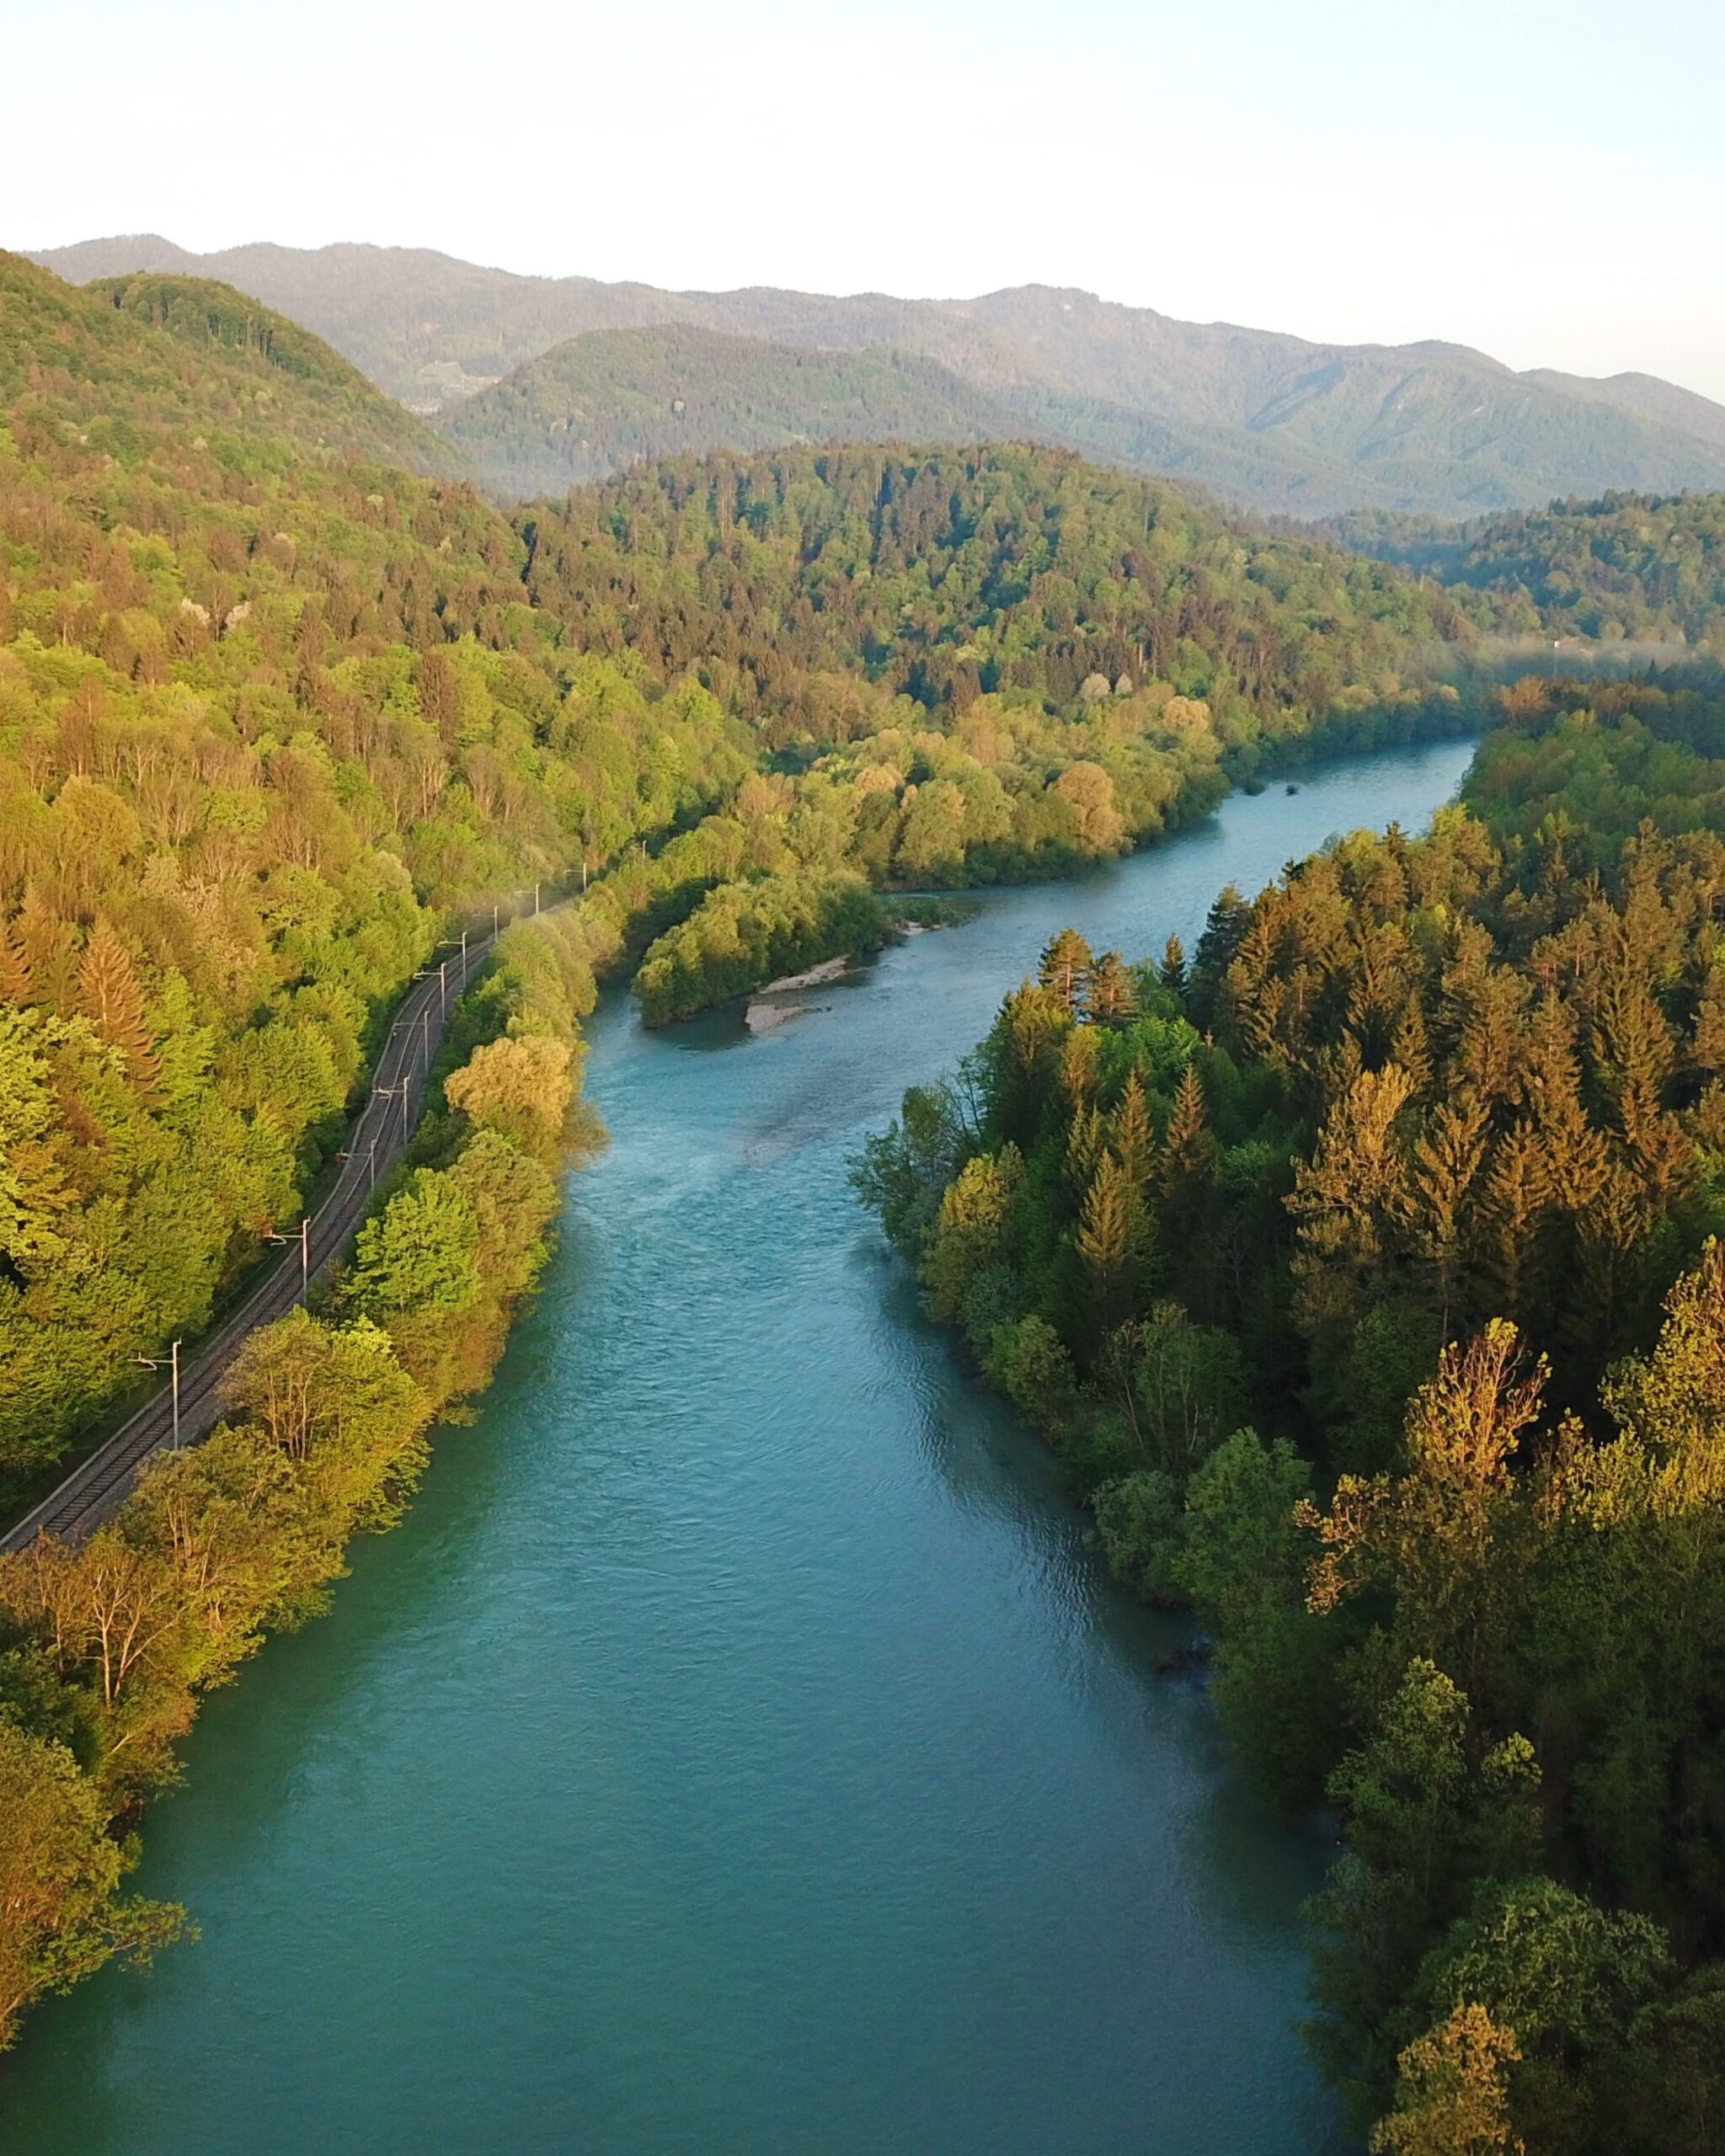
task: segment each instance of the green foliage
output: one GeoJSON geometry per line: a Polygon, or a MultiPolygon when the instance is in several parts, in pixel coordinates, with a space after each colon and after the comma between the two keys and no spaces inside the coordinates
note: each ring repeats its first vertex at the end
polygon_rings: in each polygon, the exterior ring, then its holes
{"type": "Polygon", "coordinates": [[[1190,1604],[1218,1644],[1215,1693],[1219,1707],[1260,1781],[1282,1798],[1295,1800],[1312,1787],[1332,1750],[1339,1719],[1333,1652],[1305,1598],[1307,1545],[1296,1527],[1296,1510],[1311,1492],[1311,1470],[1284,1437],[1267,1445],[1250,1429],[1241,1429],[1219,1445],[1191,1476],[1169,1582],[1190,1604]]]}
{"type": "Polygon", "coordinates": [[[1466,782],[1466,800],[1500,842],[1547,863],[1552,877],[1616,867],[1625,844],[1644,824],[1665,835],[1725,830],[1725,724],[1718,686],[1583,683],[1529,680],[1519,683],[1500,699],[1505,723],[1484,742],[1466,782]]]}
{"type": "Polygon", "coordinates": [[[543,606],[587,622],[605,648],[632,648],[672,674],[696,664],[722,702],[784,745],[857,739],[884,729],[898,694],[914,700],[910,723],[937,729],[968,743],[985,768],[1000,763],[1027,691],[1033,724],[1069,713],[1086,746],[1069,760],[1093,762],[1132,797],[1123,814],[1130,830],[1156,829],[1178,797],[1186,760],[1207,741],[1241,760],[1459,727],[1461,717],[1441,645],[1466,648],[1493,610],[1343,552],[1267,535],[1164,484],[1108,474],[1048,451],[993,447],[975,451],[807,450],[665,465],[526,517],[530,589],[543,606]]]}
{"type": "Polygon", "coordinates": [[[1181,1492],[1172,1476],[1156,1469],[1140,1469],[1098,1487],[1092,1500],[1097,1529],[1113,1573],[1150,1602],[1172,1602],[1182,1599],[1177,1567],[1180,1550],[1182,1516],[1181,1492]]]}
{"type": "Polygon", "coordinates": [[[1290,868],[1257,899],[1220,899],[1194,963],[1131,968],[1129,1007],[1094,993],[1103,964],[1071,931],[1055,938],[953,1087],[907,1099],[907,1118],[874,1145],[859,1184],[921,1262],[932,1309],[964,1326],[990,1374],[1049,1430],[1121,1575],[1140,1593],[1187,1599],[1216,1641],[1215,1702],[1246,1758],[1291,1804],[1325,1793],[1341,1817],[1345,1850],[1316,1900],[1318,2052],[1387,2150],[1517,2147],[1597,2156],[1626,2147],[1707,2148],[1724,2072],[1714,1979],[1725,1931],[1725,953],[1715,916],[1725,857],[1707,792],[1684,797],[1718,714],[1706,690],[1585,692],[1529,682],[1509,692],[1467,787],[1486,820],[1448,809],[1428,838],[1348,836],[1290,868]],[[1664,757],[1678,774],[1658,797],[1685,812],[1643,822],[1644,777],[1664,757]],[[1014,1374],[1019,1341],[1065,1378],[1044,1389],[1014,1374]],[[984,1336],[972,1315],[982,1281],[1012,1324],[984,1336]]]}
{"type": "MultiPolygon", "coordinates": [[[[494,972],[469,995],[461,1017],[472,1050],[444,1087],[450,1108],[420,1139],[437,1155],[381,1191],[350,1268],[319,1315],[302,1309],[248,1337],[224,1382],[227,1421],[196,1447],[154,1457],[117,1516],[75,1545],[46,1537],[0,1561],[0,2046],[35,1997],[68,1985],[115,1955],[139,1960],[174,1935],[181,1913],[118,1892],[129,1854],[117,1825],[174,1770],[173,1750],[206,1691],[229,1679],[272,1628],[298,1623],[318,1609],[352,1536],[397,1520],[428,1459],[427,1428],[486,1380],[501,1348],[512,1305],[531,1287],[545,1256],[574,1088],[573,1013],[591,992],[584,943],[568,922],[550,916],[513,929],[494,972]]],[[[29,1056],[11,1062],[28,1098],[29,1056]]]]}
{"type": "MultiPolygon", "coordinates": [[[[426,438],[313,339],[229,291],[181,279],[133,278],[82,294],[8,257],[0,272],[0,1492],[17,1497],[136,1382],[136,1358],[203,1330],[259,1254],[261,1237],[306,1205],[391,1006],[450,916],[591,869],[638,839],[700,816],[750,770],[749,744],[697,684],[664,685],[633,664],[569,654],[560,625],[536,617],[520,583],[524,555],[507,522],[467,493],[359,461],[377,451],[416,460],[426,438]]],[[[512,936],[489,997],[511,995],[512,968],[570,969],[573,1000],[552,1023],[571,1060],[535,1104],[499,1086],[501,1063],[473,1081],[505,1124],[573,1099],[574,1022],[644,899],[633,885],[595,889],[561,950],[512,936]]]]}
{"type": "Polygon", "coordinates": [[[184,1914],[170,1906],[124,1896],[118,1891],[126,1857],[108,1834],[99,1796],[63,1744],[36,1738],[0,1716],[0,2049],[14,2040],[23,2009],[45,1992],[65,1990],[117,1955],[139,1963],[176,1935],[184,1914]]]}
{"type": "Polygon", "coordinates": [[[362,1226],[356,1246],[354,1294],[357,1307],[380,1316],[423,1307],[459,1310],[471,1303],[478,1292],[478,1223],[448,1173],[420,1168],[388,1199],[382,1212],[362,1226]]]}
{"type": "Polygon", "coordinates": [[[1003,406],[932,360],[884,348],[854,352],[801,349],[686,325],[594,330],[560,344],[437,416],[438,432],[468,460],[492,489],[506,497],[562,494],[643,462],[724,449],[748,451],[818,440],[947,440],[1012,437],[1017,430],[1003,406]]]}
{"type": "Polygon", "coordinates": [[[1717,492],[1659,495],[1616,491],[1589,502],[1571,499],[1541,510],[1502,514],[1457,526],[1429,517],[1365,513],[1339,520],[1338,536],[1377,558],[1402,563],[1450,584],[1491,593],[1519,611],[1524,627],[1615,642],[1628,638],[1725,653],[1725,495],[1717,492]]]}
{"type": "Polygon", "coordinates": [[[635,977],[634,987],[644,1022],[655,1027],[836,957],[873,955],[888,941],[890,923],[879,899],[855,876],[840,875],[825,878],[782,876],[720,885],[706,895],[686,921],[661,935],[649,949],[635,977]]]}

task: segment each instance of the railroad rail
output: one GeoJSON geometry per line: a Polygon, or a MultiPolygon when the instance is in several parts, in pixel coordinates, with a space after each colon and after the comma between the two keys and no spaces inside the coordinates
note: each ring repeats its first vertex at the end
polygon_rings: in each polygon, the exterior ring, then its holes
{"type": "Polygon", "coordinates": [[[115,1511],[133,1488],[141,1465],[159,1449],[198,1443],[222,1417],[223,1380],[248,1334],[289,1311],[345,1246],[365,1212],[376,1180],[402,1155],[425,1093],[426,1081],[457,999],[488,955],[499,931],[494,931],[466,940],[459,954],[424,971],[404,999],[384,1040],[366,1103],[350,1124],[338,1182],[299,1234],[287,1235],[281,1259],[179,1373],[177,1428],[174,1385],[163,1386],[15,1524],[0,1534],[0,1550],[21,1550],[42,1533],[81,1540],[115,1511]]]}

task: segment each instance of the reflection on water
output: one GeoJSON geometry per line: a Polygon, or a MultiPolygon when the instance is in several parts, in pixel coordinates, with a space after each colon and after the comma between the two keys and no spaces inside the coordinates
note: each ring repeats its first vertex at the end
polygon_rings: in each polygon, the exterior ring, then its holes
{"type": "Polygon", "coordinates": [[[571,1186],[563,1247],[473,1428],[446,1432],[411,1521],[359,1552],[330,1617],[282,1641],[210,1706],[188,1748],[186,1786],[156,1807],[141,1886],[189,1902],[204,1933],[144,1977],[112,1972],[39,2015],[0,2073],[0,2147],[59,2156],[306,2156],[306,2151],[449,2156],[1309,2156],[1341,2143],[1293,2032],[1305,1976],[1295,1912],[1322,1852],[1277,1830],[1231,1780],[1201,1693],[1154,1673],[1180,1621],[1135,1608],[1104,1580],[1087,1521],[1057,1488],[1045,1449],[974,1384],[855,1208],[845,1160],[911,1084],[957,1058],[1063,921],[1134,955],[1195,934],[1221,882],[1252,887],[1338,827],[1424,819],[1455,784],[1466,753],[1454,745],[1334,771],[1225,810],[1214,826],[1077,883],[991,894],[968,926],[913,938],[782,1027],[751,1038],[734,1010],[653,1037],[615,1000],[596,1018],[589,1079],[613,1143],[571,1186]]]}

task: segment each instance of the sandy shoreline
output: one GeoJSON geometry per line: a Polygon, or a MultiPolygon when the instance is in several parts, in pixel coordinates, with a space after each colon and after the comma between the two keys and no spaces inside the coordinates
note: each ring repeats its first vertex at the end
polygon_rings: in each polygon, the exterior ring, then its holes
{"type": "Polygon", "coordinates": [[[848,955],[841,955],[823,962],[803,972],[777,979],[755,991],[752,999],[823,985],[840,978],[853,963],[848,955]]]}

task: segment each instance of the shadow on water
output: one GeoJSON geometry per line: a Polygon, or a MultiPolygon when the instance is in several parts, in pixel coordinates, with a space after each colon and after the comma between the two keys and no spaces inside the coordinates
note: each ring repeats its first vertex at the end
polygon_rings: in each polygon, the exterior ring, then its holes
{"type": "Polygon", "coordinates": [[[1081,1683],[1099,1657],[1140,1691],[1146,1721],[1177,1733],[1180,1748],[1206,1773],[1205,1791],[1181,1824],[1193,1886],[1206,1907],[1252,1929],[1264,1926],[1266,1870],[1280,1874],[1291,1852],[1294,1898],[1282,1897],[1289,1940],[1300,1940],[1296,1900],[1318,1886],[1333,1848],[1323,1816],[1291,1822],[1274,1810],[1239,1774],[1206,1694],[1205,1682],[1180,1658],[1200,1635],[1188,1612],[1152,1609],[1126,1591],[1109,1574],[1091,1515],[1067,1491],[1048,1442],[1019,1419],[1007,1404],[987,1392],[953,1336],[929,1321],[906,1269],[873,1238],[858,1243],[853,1262],[873,1278],[883,1325],[896,1337],[916,1342],[929,1371],[916,1433],[927,1456],[961,1505],[986,1508],[1040,1546],[1044,1564],[1064,1576],[1063,1602],[1082,1637],[1076,1674],[1081,1683]],[[959,1413],[946,1412],[954,1397],[964,1403],[959,1413]]]}

